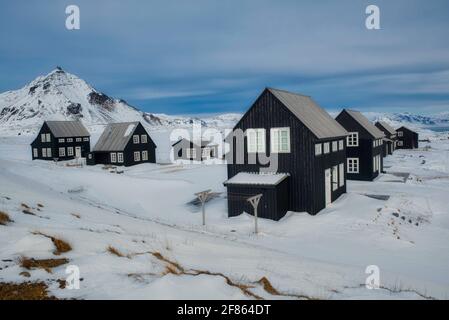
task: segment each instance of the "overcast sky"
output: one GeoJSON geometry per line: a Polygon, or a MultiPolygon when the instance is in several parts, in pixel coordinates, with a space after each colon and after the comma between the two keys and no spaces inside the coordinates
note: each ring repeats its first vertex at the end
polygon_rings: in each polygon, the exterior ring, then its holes
{"type": "Polygon", "coordinates": [[[366,111],[428,113],[435,113],[449,110],[449,0],[420,1],[414,0],[338,0],[331,1],[269,0],[200,0],[128,1],[103,0],[76,1],[27,0],[5,1],[0,2],[0,92],[18,89],[39,75],[45,74],[58,66],[82,78],[99,90],[113,97],[125,99],[131,104],[145,111],[184,114],[242,112],[248,108],[264,87],[274,87],[310,95],[325,108],[333,110],[349,107],[366,111]],[[65,7],[70,4],[77,4],[81,12],[81,30],[70,31],[65,28],[65,7]],[[365,26],[365,8],[370,4],[379,5],[381,12],[381,30],[367,30],[365,26]]]}

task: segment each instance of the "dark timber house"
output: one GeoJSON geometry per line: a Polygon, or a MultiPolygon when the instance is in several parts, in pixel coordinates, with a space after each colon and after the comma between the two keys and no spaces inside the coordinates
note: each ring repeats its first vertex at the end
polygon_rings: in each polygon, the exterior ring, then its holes
{"type": "Polygon", "coordinates": [[[400,149],[411,149],[418,148],[418,141],[419,137],[418,133],[415,132],[411,130],[406,127],[403,126],[396,130],[397,134],[397,148],[400,149]]]}
{"type": "Polygon", "coordinates": [[[345,109],[335,118],[349,133],[346,144],[347,166],[347,180],[356,180],[371,181],[377,177],[383,170],[383,158],[382,153],[384,133],[378,129],[364,116],[359,112],[345,109]]]}
{"type": "Polygon", "coordinates": [[[208,159],[215,158],[218,156],[218,144],[212,142],[207,140],[202,140],[201,142],[195,143],[189,140],[183,138],[175,142],[172,146],[173,150],[174,160],[178,160],[180,159],[185,160],[189,160],[200,161],[208,159]]]}
{"type": "Polygon", "coordinates": [[[126,123],[116,123],[107,125],[104,131],[100,137],[93,150],[88,156],[87,165],[104,164],[130,166],[142,163],[156,163],[156,145],[140,122],[128,122],[126,123]]]}
{"type": "Polygon", "coordinates": [[[89,133],[80,121],[45,121],[42,126],[35,140],[31,143],[32,153],[32,159],[51,160],[70,160],[76,158],[81,158],[86,156],[90,150],[90,135],[89,133]]]}
{"type": "Polygon", "coordinates": [[[228,216],[236,216],[244,212],[254,214],[246,199],[257,194],[263,194],[258,207],[258,216],[279,221],[288,211],[305,212],[314,215],[334,201],[346,191],[345,165],[346,161],[345,140],[347,134],[346,130],[308,96],[267,88],[261,94],[234,128],[232,133],[225,140],[230,144],[231,152],[226,155],[228,163],[228,180],[224,182],[228,193],[228,216]],[[277,158],[277,168],[271,167],[262,157],[277,158]],[[244,137],[239,139],[236,132],[244,132],[244,137]]]}
{"type": "Polygon", "coordinates": [[[392,155],[395,149],[396,149],[397,139],[397,135],[396,130],[387,123],[383,121],[376,121],[375,126],[385,134],[385,136],[383,140],[383,156],[385,157],[388,155],[392,155]]]}

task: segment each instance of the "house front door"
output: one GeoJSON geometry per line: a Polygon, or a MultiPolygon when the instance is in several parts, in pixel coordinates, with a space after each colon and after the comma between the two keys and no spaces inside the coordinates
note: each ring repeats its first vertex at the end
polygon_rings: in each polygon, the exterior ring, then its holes
{"type": "Polygon", "coordinates": [[[75,156],[76,158],[80,158],[81,156],[81,147],[77,146],[76,148],[75,146],[75,156]]]}
{"type": "Polygon", "coordinates": [[[330,169],[326,169],[325,172],[325,203],[326,207],[331,204],[331,171],[330,169]]]}

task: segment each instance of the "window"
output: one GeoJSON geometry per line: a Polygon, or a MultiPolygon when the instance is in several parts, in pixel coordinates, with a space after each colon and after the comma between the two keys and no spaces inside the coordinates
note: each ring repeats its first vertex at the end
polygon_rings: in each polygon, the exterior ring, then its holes
{"type": "Polygon", "coordinates": [[[46,136],[46,142],[51,142],[51,137],[50,133],[47,133],[46,136]]]}
{"type": "Polygon", "coordinates": [[[403,137],[403,132],[402,131],[398,131],[397,135],[398,133],[398,137],[403,137]]]}
{"type": "Polygon", "coordinates": [[[247,144],[248,152],[251,153],[260,153],[265,152],[265,147],[266,143],[265,136],[265,129],[248,129],[247,132],[247,144]]]}
{"type": "Polygon", "coordinates": [[[148,151],[142,151],[142,161],[148,161],[148,151]]]}
{"type": "Polygon", "coordinates": [[[59,143],[64,143],[65,141],[65,139],[63,138],[61,138],[59,139],[58,140],[59,143]]]}
{"type": "Polygon", "coordinates": [[[271,152],[274,153],[289,153],[290,151],[290,128],[272,128],[271,130],[270,128],[271,146],[271,152]]]}
{"type": "Polygon", "coordinates": [[[61,157],[65,157],[65,149],[66,148],[62,147],[60,148],[59,149],[59,156],[61,157]]]}
{"type": "Polygon", "coordinates": [[[84,137],[83,140],[85,142],[89,141],[89,137],[84,137]]]}
{"type": "Polygon", "coordinates": [[[92,159],[92,154],[90,152],[88,155],[88,159],[92,159]]]}
{"type": "Polygon", "coordinates": [[[325,143],[324,144],[324,154],[328,154],[330,151],[330,144],[331,143],[327,142],[325,143]]]}
{"type": "Polygon", "coordinates": [[[374,149],[377,145],[375,144],[377,144],[377,140],[374,140],[373,143],[373,147],[374,149]]]}
{"type": "Polygon", "coordinates": [[[359,145],[358,136],[358,132],[350,132],[348,137],[347,138],[347,146],[350,147],[355,147],[359,145]]]}
{"type": "Polygon", "coordinates": [[[67,150],[67,155],[69,156],[73,156],[73,151],[74,153],[73,147],[68,147],[67,150]]]}
{"type": "Polygon", "coordinates": [[[38,157],[38,149],[37,148],[33,148],[33,157],[36,158],[38,157]]]}
{"type": "Polygon", "coordinates": [[[377,170],[377,164],[376,157],[373,157],[373,172],[376,172],[377,170]]]}
{"type": "Polygon", "coordinates": [[[403,146],[403,141],[398,141],[397,144],[399,146],[403,146]]]}
{"type": "Polygon", "coordinates": [[[42,150],[42,157],[46,158],[47,156],[47,150],[48,149],[44,148],[42,150]]]}
{"type": "Polygon", "coordinates": [[[332,169],[332,190],[334,191],[338,189],[338,168],[337,166],[333,166],[332,169]]]}
{"type": "Polygon", "coordinates": [[[110,153],[111,161],[111,163],[116,163],[117,161],[117,154],[115,153],[110,153]]]}
{"type": "Polygon", "coordinates": [[[194,148],[187,148],[186,151],[186,155],[188,159],[196,159],[196,149],[194,148]]]}
{"type": "Polygon", "coordinates": [[[143,135],[141,135],[141,143],[147,143],[147,135],[145,134],[143,135]]]}
{"type": "Polygon", "coordinates": [[[339,149],[341,152],[344,148],[344,142],[345,141],[341,140],[339,142],[339,149]]]}
{"type": "Polygon", "coordinates": [[[67,142],[69,143],[73,142],[73,138],[67,138],[67,142]]]}
{"type": "Polygon", "coordinates": [[[139,144],[140,142],[139,135],[133,135],[133,143],[135,144],[139,144]]]}
{"type": "Polygon", "coordinates": [[[340,163],[342,164],[339,164],[339,186],[342,187],[343,187],[345,183],[344,178],[344,163],[340,163]]]}
{"type": "Polygon", "coordinates": [[[338,151],[338,141],[333,141],[332,144],[332,151],[334,152],[338,151]]]}
{"type": "Polygon", "coordinates": [[[82,138],[76,138],[76,142],[81,142],[82,140],[82,138]]]}
{"type": "Polygon", "coordinates": [[[359,173],[359,158],[347,158],[347,172],[350,173],[359,173]]]}
{"type": "Polygon", "coordinates": [[[118,162],[121,163],[123,163],[124,162],[123,153],[117,153],[118,162]]]}
{"type": "Polygon", "coordinates": [[[208,158],[210,155],[210,148],[206,147],[202,149],[202,158],[208,158]]]}
{"type": "Polygon", "coordinates": [[[47,148],[47,157],[51,158],[52,156],[52,149],[51,148],[47,148]]]}
{"type": "Polygon", "coordinates": [[[41,134],[41,142],[45,143],[46,141],[46,135],[45,134],[41,134]]]}
{"type": "Polygon", "coordinates": [[[135,152],[134,153],[134,161],[139,162],[140,160],[140,153],[141,152],[137,151],[135,152]]]}
{"type": "Polygon", "coordinates": [[[322,145],[321,143],[319,144],[315,144],[315,155],[318,156],[322,154],[322,145]]]}

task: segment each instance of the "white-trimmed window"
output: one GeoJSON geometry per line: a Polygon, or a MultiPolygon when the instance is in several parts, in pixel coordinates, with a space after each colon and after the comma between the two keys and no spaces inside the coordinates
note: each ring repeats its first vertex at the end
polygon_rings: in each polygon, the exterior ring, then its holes
{"type": "Polygon", "coordinates": [[[76,138],[76,142],[81,142],[82,140],[82,138],[76,138]]]}
{"type": "Polygon", "coordinates": [[[119,152],[121,153],[117,153],[117,159],[119,163],[123,163],[124,162],[123,153],[119,152]]]}
{"type": "Polygon", "coordinates": [[[204,147],[202,150],[202,158],[206,158],[210,157],[210,148],[208,147],[204,147]]]}
{"type": "Polygon", "coordinates": [[[38,157],[38,149],[37,148],[33,148],[33,157],[36,158],[38,157]]]}
{"type": "Polygon", "coordinates": [[[332,169],[332,190],[335,191],[338,189],[338,168],[337,166],[333,166],[332,169]]]}
{"type": "Polygon", "coordinates": [[[338,151],[338,141],[333,141],[332,144],[332,152],[334,152],[338,151]]]}
{"type": "Polygon", "coordinates": [[[288,128],[271,128],[270,130],[271,146],[271,152],[274,153],[289,153],[290,151],[290,128],[286,127],[288,128]]]}
{"type": "Polygon", "coordinates": [[[322,145],[320,142],[319,144],[315,144],[315,155],[318,156],[322,154],[322,145]]]}
{"type": "Polygon", "coordinates": [[[89,137],[84,137],[83,140],[85,142],[89,141],[89,137]]]}
{"type": "Polygon", "coordinates": [[[377,140],[373,140],[373,147],[374,149],[377,145],[376,146],[377,140]]]}
{"type": "Polygon", "coordinates": [[[247,147],[248,153],[264,153],[265,151],[266,140],[265,135],[265,129],[247,129],[247,147]]]}
{"type": "Polygon", "coordinates": [[[403,145],[403,141],[398,141],[397,144],[398,146],[402,147],[403,145]]]}
{"type": "Polygon", "coordinates": [[[42,157],[45,158],[47,157],[47,150],[48,149],[44,148],[42,150],[42,157]]]}
{"type": "Polygon", "coordinates": [[[65,157],[65,156],[66,152],[65,154],[65,149],[66,148],[62,147],[60,148],[59,149],[59,157],[65,157]]]}
{"type": "Polygon", "coordinates": [[[135,144],[139,144],[140,142],[140,140],[139,135],[133,135],[133,143],[135,144]]]}
{"type": "Polygon", "coordinates": [[[359,158],[347,158],[347,172],[350,173],[359,173],[359,158]]]}
{"type": "Polygon", "coordinates": [[[51,142],[51,135],[52,134],[48,133],[46,135],[46,142],[51,142]]]}
{"type": "Polygon", "coordinates": [[[73,138],[67,138],[67,142],[70,143],[74,142],[73,141],[73,138]]]}
{"type": "Polygon", "coordinates": [[[74,151],[73,147],[67,147],[67,156],[72,156],[74,155],[74,151]]]}
{"type": "Polygon", "coordinates": [[[377,162],[376,159],[377,161],[376,157],[373,157],[373,172],[376,172],[377,170],[377,162]]]}
{"type": "Polygon", "coordinates": [[[64,143],[65,141],[65,139],[63,138],[59,138],[58,141],[60,143],[64,143]]]}
{"type": "Polygon", "coordinates": [[[194,148],[187,148],[186,151],[186,157],[189,159],[196,159],[196,149],[194,148]]]}
{"type": "Polygon", "coordinates": [[[142,161],[148,161],[148,151],[142,151],[142,161]]]}
{"type": "Polygon", "coordinates": [[[345,141],[341,140],[339,142],[339,149],[341,152],[344,148],[344,142],[345,141]]]}
{"type": "Polygon", "coordinates": [[[327,142],[323,144],[324,154],[326,154],[330,153],[330,144],[331,143],[327,142]]]}
{"type": "Polygon", "coordinates": [[[51,148],[47,148],[47,157],[51,158],[52,156],[52,149],[51,148]]]}
{"type": "Polygon", "coordinates": [[[141,135],[141,143],[147,143],[148,139],[147,141],[147,136],[148,135],[145,134],[141,135]]]}
{"type": "Polygon", "coordinates": [[[41,142],[45,143],[46,141],[46,135],[45,134],[41,134],[41,142]]]}
{"type": "Polygon", "coordinates": [[[347,137],[347,147],[354,147],[359,146],[359,143],[358,132],[350,132],[348,136],[347,137]]]}
{"type": "Polygon", "coordinates": [[[397,133],[398,137],[403,137],[403,132],[402,131],[398,131],[397,133]]]}
{"type": "Polygon", "coordinates": [[[140,158],[141,160],[140,155],[140,151],[135,151],[134,154],[134,161],[137,162],[141,161],[140,158]]]}
{"type": "Polygon", "coordinates": [[[111,161],[111,163],[116,163],[117,161],[117,154],[115,153],[110,153],[111,161]]]}
{"type": "Polygon", "coordinates": [[[340,163],[342,164],[339,164],[339,186],[342,187],[345,185],[344,176],[344,163],[340,163]]]}

